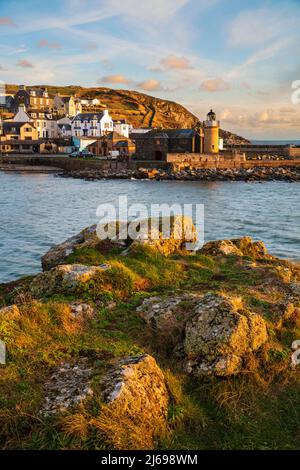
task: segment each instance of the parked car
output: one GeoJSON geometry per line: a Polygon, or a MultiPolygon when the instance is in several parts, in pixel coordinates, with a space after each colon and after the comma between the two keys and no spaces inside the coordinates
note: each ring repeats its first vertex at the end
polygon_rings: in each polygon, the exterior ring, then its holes
{"type": "Polygon", "coordinates": [[[86,150],[81,150],[83,151],[78,151],[72,152],[69,156],[73,158],[85,158],[94,157],[94,154],[86,150]]]}

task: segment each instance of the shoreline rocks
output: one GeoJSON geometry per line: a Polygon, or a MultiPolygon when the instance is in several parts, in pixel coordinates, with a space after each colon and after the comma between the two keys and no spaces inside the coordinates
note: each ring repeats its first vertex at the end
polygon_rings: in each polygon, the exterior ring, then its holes
{"type": "Polygon", "coordinates": [[[43,256],[41,260],[43,271],[47,271],[66,262],[68,256],[78,249],[87,248],[95,248],[101,253],[105,254],[116,248],[123,250],[123,254],[127,254],[130,250],[134,250],[138,245],[147,245],[156,249],[162,254],[166,256],[185,249],[187,244],[195,244],[198,238],[196,229],[191,218],[183,216],[176,215],[169,218],[163,217],[134,221],[126,223],[119,221],[112,222],[108,224],[98,226],[94,225],[81,231],[80,233],[53,247],[43,256]],[[116,234],[112,239],[101,240],[98,236],[102,230],[106,234],[110,224],[116,234]]]}
{"type": "Polygon", "coordinates": [[[37,275],[33,280],[30,287],[31,293],[35,296],[51,295],[55,293],[66,293],[74,292],[78,286],[86,283],[95,277],[97,274],[109,269],[109,265],[103,266],[87,266],[79,264],[70,264],[66,265],[60,265],[48,271],[43,272],[37,275]]]}
{"type": "Polygon", "coordinates": [[[219,255],[234,255],[244,257],[244,256],[253,258],[254,260],[265,259],[273,259],[274,257],[269,254],[265,245],[262,241],[253,241],[251,237],[247,236],[238,239],[224,240],[220,240],[208,242],[199,250],[200,253],[206,255],[218,256],[219,255]]]}
{"type": "Polygon", "coordinates": [[[107,169],[103,170],[99,169],[86,169],[70,171],[66,171],[56,176],[69,177],[94,181],[92,180],[111,179],[129,179],[161,181],[167,180],[180,181],[243,181],[247,182],[276,181],[280,181],[293,182],[300,181],[300,166],[294,166],[270,167],[258,166],[251,168],[242,168],[220,169],[216,168],[210,169],[191,169],[187,168],[180,171],[175,171],[171,169],[154,169],[140,168],[136,170],[132,169],[127,169],[117,170],[107,169]]]}

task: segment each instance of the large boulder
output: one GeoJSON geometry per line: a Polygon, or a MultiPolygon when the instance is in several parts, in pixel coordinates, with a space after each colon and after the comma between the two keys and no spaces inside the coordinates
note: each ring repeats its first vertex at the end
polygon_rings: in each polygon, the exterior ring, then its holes
{"type": "Polygon", "coordinates": [[[108,247],[105,241],[101,242],[97,235],[97,225],[93,225],[83,230],[78,234],[68,239],[60,244],[53,246],[41,259],[42,267],[44,271],[49,270],[54,267],[59,265],[64,264],[69,255],[78,249],[87,248],[99,248],[99,250],[104,252],[109,250],[116,246],[125,247],[122,243],[120,245],[116,239],[110,241],[112,246],[108,247]]]}
{"type": "Polygon", "coordinates": [[[244,310],[238,299],[230,299],[222,295],[208,293],[198,302],[190,319],[186,324],[185,332],[184,349],[187,362],[187,372],[197,376],[206,375],[227,376],[236,374],[242,370],[244,356],[259,349],[268,339],[266,324],[264,320],[260,315],[244,310]]]}
{"type": "Polygon", "coordinates": [[[169,401],[169,395],[163,373],[152,356],[144,355],[136,357],[130,357],[119,362],[116,366],[112,368],[102,380],[103,399],[106,404],[103,408],[101,414],[96,419],[94,424],[104,432],[115,449],[140,449],[153,448],[157,436],[162,433],[166,426],[169,401]]]}
{"type": "Polygon", "coordinates": [[[191,310],[199,297],[199,295],[191,294],[183,294],[164,298],[157,296],[145,299],[142,303],[136,310],[140,317],[154,330],[156,335],[157,330],[159,333],[166,332],[172,332],[175,330],[184,330],[185,323],[190,314],[191,310]]]}
{"type": "Polygon", "coordinates": [[[75,264],[73,265],[60,265],[48,271],[38,274],[33,280],[30,287],[31,293],[35,296],[51,295],[55,293],[64,292],[74,292],[78,286],[84,284],[89,281],[98,273],[109,269],[109,265],[95,266],[87,266],[79,264],[75,264]]]}
{"type": "Polygon", "coordinates": [[[271,259],[273,258],[268,252],[266,247],[262,241],[253,241],[251,237],[244,237],[239,239],[226,240],[222,240],[212,241],[205,244],[200,251],[198,252],[202,254],[215,256],[222,255],[234,255],[242,257],[245,256],[250,257],[257,260],[262,259],[271,259]]]}
{"type": "Polygon", "coordinates": [[[198,238],[197,231],[191,218],[186,216],[176,215],[169,217],[155,217],[137,222],[135,223],[139,230],[135,236],[131,238],[133,242],[130,246],[130,250],[131,250],[140,245],[147,245],[152,247],[163,255],[168,256],[184,250],[192,250],[195,248],[198,238]]]}
{"type": "Polygon", "coordinates": [[[173,254],[175,251],[192,248],[188,244],[194,245],[197,241],[197,234],[196,229],[191,218],[182,216],[172,216],[170,217],[163,217],[151,218],[127,223],[120,221],[111,222],[107,224],[94,225],[85,229],[78,234],[51,248],[41,259],[43,271],[49,270],[54,267],[66,263],[68,256],[78,249],[87,248],[95,248],[101,253],[106,254],[117,247],[126,253],[128,248],[133,249],[137,246],[144,245],[149,245],[156,249],[161,253],[165,255],[173,254]],[[111,227],[113,233],[111,237],[107,239],[101,239],[101,232],[108,232],[111,227]]]}

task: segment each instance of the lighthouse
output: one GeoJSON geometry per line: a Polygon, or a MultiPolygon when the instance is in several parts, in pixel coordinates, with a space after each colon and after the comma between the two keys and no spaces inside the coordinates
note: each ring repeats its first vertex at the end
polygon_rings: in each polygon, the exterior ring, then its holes
{"type": "Polygon", "coordinates": [[[221,122],[217,121],[216,114],[212,109],[207,115],[207,119],[204,123],[204,153],[209,154],[219,154],[219,133],[220,123],[221,122]]]}

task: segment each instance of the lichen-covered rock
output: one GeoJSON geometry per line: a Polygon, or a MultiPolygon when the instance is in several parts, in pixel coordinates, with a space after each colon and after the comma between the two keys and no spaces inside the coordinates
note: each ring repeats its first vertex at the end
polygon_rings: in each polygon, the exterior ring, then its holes
{"type": "Polygon", "coordinates": [[[112,369],[108,373],[102,380],[103,398],[107,405],[97,419],[97,425],[107,436],[115,448],[120,449],[131,448],[135,449],[153,448],[155,438],[166,426],[169,399],[169,395],[163,373],[152,356],[144,355],[145,356],[132,357],[122,360],[112,369]]]}
{"type": "Polygon", "coordinates": [[[128,222],[116,221],[105,224],[94,225],[83,230],[77,235],[70,238],[62,243],[51,248],[41,259],[43,271],[47,271],[56,266],[65,264],[68,256],[76,250],[84,248],[96,248],[101,253],[105,254],[116,248],[122,249],[125,253],[129,246],[133,248],[142,244],[152,246],[164,255],[169,255],[178,250],[189,249],[188,243],[193,244],[197,242],[197,233],[191,218],[180,216],[165,217],[151,218],[134,222],[128,222]],[[111,234],[107,239],[103,239],[109,231],[111,234]]]}
{"type": "Polygon", "coordinates": [[[74,264],[72,265],[60,265],[48,271],[41,273],[35,277],[31,284],[30,289],[33,295],[39,296],[40,295],[52,295],[53,293],[66,292],[72,292],[81,284],[83,284],[89,281],[99,272],[109,269],[109,265],[93,266],[87,266],[79,264],[74,264]]]}
{"type": "Polygon", "coordinates": [[[256,351],[267,341],[268,337],[266,325],[264,320],[260,315],[245,311],[236,299],[230,299],[220,295],[209,293],[202,298],[197,304],[190,320],[186,323],[184,349],[187,361],[187,371],[192,374],[198,376],[205,375],[228,376],[240,372],[243,364],[243,359],[247,353],[256,351]]]}
{"type": "Polygon", "coordinates": [[[53,371],[52,375],[47,380],[44,385],[45,397],[40,410],[40,414],[47,416],[59,413],[63,413],[67,410],[81,403],[93,394],[91,387],[91,382],[92,370],[86,358],[82,358],[76,364],[63,363],[53,371]]]}
{"type": "Polygon", "coordinates": [[[71,316],[76,319],[89,320],[95,317],[96,313],[96,309],[94,308],[89,304],[80,302],[81,301],[74,301],[69,304],[71,311],[71,316]]]}
{"type": "Polygon", "coordinates": [[[196,245],[198,238],[197,232],[192,220],[190,217],[177,215],[170,217],[161,217],[146,219],[135,223],[139,227],[139,232],[132,238],[133,242],[128,249],[133,251],[135,247],[141,245],[147,245],[152,247],[164,255],[168,256],[176,252],[184,250],[192,250],[196,245]]]}
{"type": "MultiPolygon", "coordinates": [[[[109,241],[109,246],[105,240],[101,241],[97,234],[97,225],[93,225],[87,228],[86,228],[76,235],[59,244],[52,247],[41,259],[42,267],[44,271],[50,270],[52,268],[59,265],[64,264],[69,255],[73,253],[76,250],[83,248],[98,248],[100,252],[106,252],[116,247],[124,248],[125,244],[121,239],[120,241],[115,237],[109,241]]],[[[120,230],[120,226],[118,224],[118,230],[120,230]]],[[[107,227],[110,224],[106,224],[107,227]]]]}
{"type": "Polygon", "coordinates": [[[251,237],[245,237],[238,239],[213,241],[206,243],[203,247],[199,252],[206,255],[210,255],[214,256],[221,255],[226,255],[247,256],[257,260],[260,259],[272,259],[272,256],[268,252],[263,242],[261,241],[253,241],[251,237]]]}
{"type": "Polygon", "coordinates": [[[175,329],[180,330],[184,330],[185,323],[193,307],[199,298],[199,295],[193,294],[184,294],[163,298],[158,296],[145,299],[141,305],[137,308],[137,312],[155,332],[159,329],[159,332],[167,331],[169,332],[175,329]]]}

